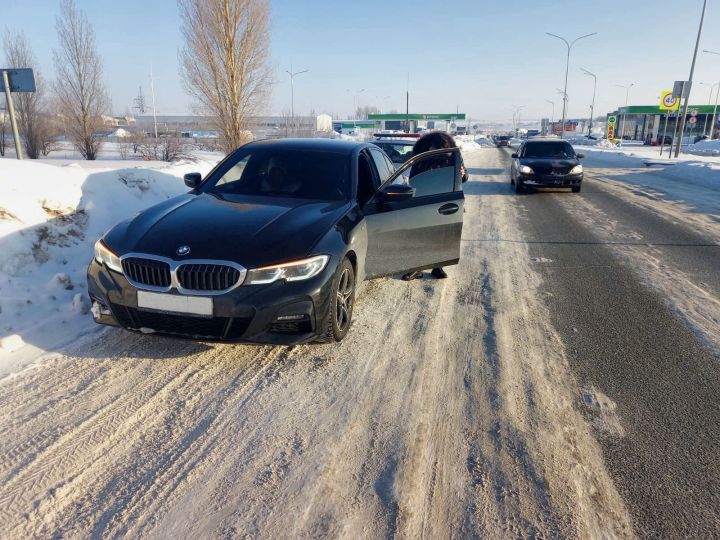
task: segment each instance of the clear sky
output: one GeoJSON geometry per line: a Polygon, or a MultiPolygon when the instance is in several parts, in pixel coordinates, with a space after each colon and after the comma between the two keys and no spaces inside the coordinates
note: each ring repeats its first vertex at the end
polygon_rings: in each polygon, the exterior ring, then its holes
{"type": "MultiPolygon", "coordinates": [[[[290,84],[285,69],[311,70],[295,79],[295,107],[297,115],[313,110],[346,117],[357,104],[404,111],[406,86],[409,75],[410,112],[453,112],[457,108],[482,121],[510,121],[513,105],[524,106],[523,119],[551,115],[546,98],[556,102],[556,117],[560,114],[565,62],[565,46],[545,31],[571,38],[596,31],[599,35],[578,42],[573,49],[568,89],[570,117],[586,116],[591,101],[592,79],[579,71],[581,66],[598,74],[596,112],[600,115],[624,103],[626,91],[614,85],[635,83],[629,94],[631,104],[655,104],[661,90],[671,88],[673,80],[687,78],[703,0],[636,0],[614,1],[588,0],[407,0],[273,0],[272,5],[271,53],[275,79],[267,112],[275,115],[290,108],[290,84]]],[[[94,26],[115,113],[129,109],[140,85],[149,99],[150,64],[154,69],[158,113],[186,113],[192,104],[183,91],[178,70],[178,49],[182,47],[177,6],[173,0],[75,0],[94,26]]],[[[44,76],[53,77],[51,49],[56,46],[54,23],[59,3],[53,0],[0,0],[0,28],[17,28],[28,34],[44,76]]],[[[710,0],[700,47],[720,51],[720,1],[710,0]]],[[[720,80],[720,56],[699,53],[695,80],[715,84],[720,80]]],[[[692,96],[693,103],[708,103],[709,87],[695,83],[692,96]]]]}

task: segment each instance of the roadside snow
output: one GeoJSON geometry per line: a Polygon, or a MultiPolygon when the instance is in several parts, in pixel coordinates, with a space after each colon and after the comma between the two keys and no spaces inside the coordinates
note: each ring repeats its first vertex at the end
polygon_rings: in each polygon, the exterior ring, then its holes
{"type": "Polygon", "coordinates": [[[56,345],[70,341],[93,329],[93,324],[87,313],[85,270],[93,255],[93,244],[109,227],[143,209],[186,191],[182,178],[183,174],[191,171],[208,172],[215,163],[202,160],[159,165],[152,168],[141,162],[126,161],[123,168],[103,168],[87,169],[77,164],[57,166],[25,160],[0,159],[0,176],[3,186],[3,195],[0,201],[0,297],[0,377],[17,369],[24,363],[16,358],[24,342],[44,350],[56,345]]]}

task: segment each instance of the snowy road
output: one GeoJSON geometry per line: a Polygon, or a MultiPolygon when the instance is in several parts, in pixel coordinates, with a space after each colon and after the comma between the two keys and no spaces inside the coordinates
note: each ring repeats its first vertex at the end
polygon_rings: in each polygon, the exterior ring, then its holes
{"type": "Polygon", "coordinates": [[[720,363],[717,327],[720,323],[720,235],[717,222],[690,215],[685,223],[668,207],[609,179],[602,169],[590,173],[582,194],[556,193],[513,195],[507,180],[508,151],[485,149],[465,156],[473,180],[468,183],[462,259],[446,281],[386,279],[370,283],[357,304],[354,327],[340,346],[264,347],[200,344],[108,330],[0,383],[0,537],[323,537],[519,537],[710,537],[720,533],[720,363]]]}

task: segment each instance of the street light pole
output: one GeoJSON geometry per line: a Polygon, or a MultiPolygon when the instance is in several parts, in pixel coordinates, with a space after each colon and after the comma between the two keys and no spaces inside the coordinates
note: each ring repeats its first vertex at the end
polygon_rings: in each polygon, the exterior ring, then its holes
{"type": "MultiPolygon", "coordinates": [[[[617,84],[615,86],[623,88],[626,90],[625,110],[627,109],[629,96],[629,92],[630,88],[634,86],[634,83],[632,83],[628,86],[617,84]]],[[[621,141],[624,141],[625,128],[626,120],[626,112],[623,112],[622,118],[621,141]]]]}
{"type": "Polygon", "coordinates": [[[306,73],[310,70],[304,70],[296,72],[292,72],[292,65],[290,71],[286,70],[290,77],[291,85],[291,118],[293,129],[293,135],[295,134],[296,128],[295,124],[294,105],[294,76],[301,74],[306,73]]]}
{"type": "MultiPolygon", "coordinates": [[[[707,0],[703,0],[703,5],[697,36],[695,47],[688,80],[688,84],[691,88],[698,49],[703,27],[705,11],[706,11],[707,0]]],[[[679,156],[681,146],[685,128],[689,102],[689,91],[688,96],[685,100],[683,111],[681,119],[681,124],[679,136],[675,151],[675,157],[679,156]]]]}
{"type": "Polygon", "coordinates": [[[593,73],[583,68],[580,69],[587,75],[593,77],[594,81],[593,93],[592,102],[590,109],[590,117],[588,133],[589,137],[592,133],[592,126],[594,114],[594,107],[596,92],[597,80],[597,76],[593,73]]]}
{"type": "Polygon", "coordinates": [[[567,88],[569,69],[569,64],[571,49],[576,42],[580,40],[597,34],[598,33],[593,33],[581,36],[569,43],[565,38],[548,32],[545,33],[548,35],[557,38],[564,42],[567,48],[565,83],[563,95],[563,110],[561,132],[561,138],[564,137],[567,103],[567,88]]]}
{"type": "Polygon", "coordinates": [[[551,104],[552,108],[551,119],[551,127],[553,123],[554,125],[554,113],[555,105],[554,101],[546,99],[545,100],[546,102],[551,104]]]}
{"type": "MultiPolygon", "coordinates": [[[[701,85],[708,86],[709,88],[709,94],[708,105],[712,105],[712,96],[713,90],[717,84],[712,84],[704,82],[700,82],[699,84],[701,85]]],[[[706,113],[703,129],[703,135],[707,135],[707,130],[708,116],[706,113]]]]}
{"type": "MultiPolygon", "coordinates": [[[[714,105],[712,120],[710,128],[710,139],[712,140],[716,124],[717,119],[718,97],[720,94],[720,80],[718,83],[718,90],[716,93],[715,107],[714,105]]],[[[713,51],[709,50],[703,50],[704,53],[712,54],[720,56],[720,52],[713,51]]]]}

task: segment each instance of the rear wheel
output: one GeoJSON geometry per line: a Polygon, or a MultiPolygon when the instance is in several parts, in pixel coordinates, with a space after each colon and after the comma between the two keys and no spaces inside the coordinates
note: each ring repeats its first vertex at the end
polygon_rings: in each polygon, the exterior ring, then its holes
{"type": "Polygon", "coordinates": [[[348,333],[351,323],[354,304],[355,282],[355,276],[353,266],[346,257],[339,266],[333,280],[331,296],[325,319],[325,325],[324,332],[318,337],[317,341],[325,343],[341,341],[348,333]]]}

